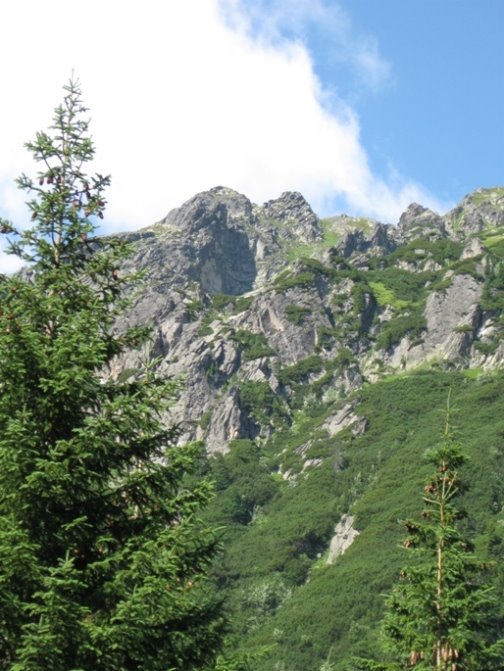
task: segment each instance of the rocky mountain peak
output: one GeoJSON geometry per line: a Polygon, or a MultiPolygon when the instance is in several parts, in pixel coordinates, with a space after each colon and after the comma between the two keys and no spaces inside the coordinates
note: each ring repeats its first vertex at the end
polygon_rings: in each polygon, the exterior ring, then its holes
{"type": "MultiPolygon", "coordinates": [[[[156,337],[149,355],[162,357],[162,369],[175,378],[183,376],[187,383],[172,413],[187,429],[184,438],[203,438],[209,450],[225,450],[234,438],[268,438],[272,403],[281,408],[282,421],[290,422],[302,387],[321,399],[337,392],[344,396],[366,379],[373,381],[386,374],[432,365],[465,368],[504,367],[504,346],[502,342],[504,226],[500,232],[496,226],[504,220],[504,189],[481,190],[465,198],[446,218],[416,203],[409,206],[396,227],[345,215],[319,220],[301,194],[289,191],[263,205],[255,205],[245,196],[229,188],[216,187],[193,197],[159,223],[140,233],[129,235],[135,251],[129,265],[146,271],[146,282],[127,318],[130,323],[154,325],[156,337]]],[[[120,364],[126,368],[137,368],[134,352],[120,364]]]]}
{"type": "Polygon", "coordinates": [[[417,237],[446,237],[447,233],[445,224],[442,217],[430,209],[416,203],[412,203],[401,216],[399,222],[397,229],[399,235],[407,240],[417,237]]]}
{"type": "Polygon", "coordinates": [[[255,228],[251,202],[241,194],[226,187],[216,187],[210,190],[197,194],[178,208],[171,210],[163,220],[144,231],[144,236],[136,242],[136,263],[141,267],[147,269],[152,283],[181,287],[190,282],[195,282],[201,291],[209,294],[222,293],[237,295],[252,289],[256,276],[255,257],[249,234],[255,228]]]}
{"type": "Polygon", "coordinates": [[[296,237],[301,241],[307,243],[313,242],[322,239],[323,232],[319,220],[306,200],[299,192],[283,192],[278,199],[268,201],[260,209],[260,218],[272,221],[290,228],[296,237]]]}
{"type": "MultiPolygon", "coordinates": [[[[354,589],[361,589],[363,548],[369,548],[372,575],[380,526],[403,513],[406,488],[410,486],[421,453],[434,435],[431,425],[454,385],[458,404],[462,399],[480,468],[482,434],[493,458],[476,490],[493,518],[480,528],[495,530],[501,522],[503,497],[495,484],[502,482],[501,418],[504,359],[504,189],[479,190],[444,217],[414,202],[402,216],[397,227],[346,214],[319,220],[301,194],[289,191],[263,205],[252,204],[244,195],[220,186],[193,197],[159,223],[138,234],[128,234],[133,251],[129,266],[145,271],[145,280],[118,326],[119,331],[130,325],[149,325],[154,338],[140,350],[125,351],[114,363],[111,376],[139,375],[146,361],[154,360],[159,374],[181,382],[167,421],[180,427],[180,441],[201,440],[208,454],[223,453],[208,461],[216,482],[215,519],[232,527],[231,550],[215,574],[243,610],[237,636],[243,638],[267,617],[289,668],[313,671],[334,665],[319,658],[314,665],[300,655],[306,647],[311,658],[314,648],[300,641],[296,626],[288,643],[295,651],[290,659],[281,624],[292,610],[283,594],[294,594],[297,609],[316,583],[315,595],[325,594],[338,577],[337,565],[358,556],[358,571],[340,571],[341,581],[354,575],[354,589]],[[381,512],[392,491],[398,492],[396,513],[381,512]],[[481,428],[492,416],[497,418],[491,439],[481,428]],[[482,403],[478,431],[473,403],[482,403]],[[262,575],[257,572],[264,556],[268,559],[262,575]],[[265,609],[265,595],[276,607],[265,609]]],[[[346,627],[348,602],[341,587],[334,590],[332,621],[342,610],[341,633],[355,639],[356,628],[346,627]]],[[[312,608],[322,608],[312,595],[312,608]]]]}
{"type": "Polygon", "coordinates": [[[465,196],[461,203],[448,213],[445,218],[448,226],[455,236],[462,237],[478,233],[486,229],[493,229],[504,225],[504,188],[500,187],[479,189],[465,196]]]}
{"type": "Polygon", "coordinates": [[[237,192],[227,187],[217,186],[207,191],[199,193],[187,201],[180,208],[172,209],[160,224],[190,233],[195,233],[202,230],[229,228],[236,228],[243,229],[244,223],[249,223],[252,211],[252,205],[248,198],[237,192]]]}

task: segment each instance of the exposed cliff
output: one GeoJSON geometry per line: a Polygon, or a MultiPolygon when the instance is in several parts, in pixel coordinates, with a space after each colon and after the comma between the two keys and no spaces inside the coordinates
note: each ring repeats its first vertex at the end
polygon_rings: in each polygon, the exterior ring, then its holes
{"type": "MultiPolygon", "coordinates": [[[[154,338],[142,352],[133,351],[116,362],[111,375],[133,375],[153,356],[162,372],[180,380],[180,393],[169,420],[182,424],[181,440],[200,438],[208,456],[202,467],[210,471],[218,493],[206,514],[210,523],[225,530],[225,548],[212,576],[231,608],[232,646],[246,652],[275,643],[273,650],[253,666],[259,671],[347,671],[352,655],[373,655],[378,647],[377,630],[383,607],[383,596],[397,578],[402,561],[400,520],[419,513],[424,475],[423,455],[438,439],[448,392],[459,409],[455,421],[471,460],[469,501],[470,524],[483,559],[504,557],[504,340],[504,189],[477,190],[444,217],[413,203],[394,226],[341,214],[321,221],[300,194],[288,193],[259,207],[232,190],[220,187],[194,197],[153,226],[128,236],[134,248],[129,265],[146,273],[144,282],[118,328],[128,322],[151,325],[154,338]]],[[[504,601],[504,562],[498,562],[498,596],[504,601]]]]}
{"type": "Polygon", "coordinates": [[[343,215],[320,221],[299,193],[288,193],[259,207],[229,188],[217,187],[189,200],[158,223],[129,236],[135,250],[129,265],[145,272],[146,280],[125,320],[152,326],[155,336],[148,352],[132,353],[117,363],[114,373],[139,367],[139,357],[159,356],[161,371],[184,380],[172,416],[183,425],[182,439],[202,438],[209,451],[226,451],[231,439],[267,437],[274,428],[274,414],[256,404],[252,391],[282,403],[284,421],[291,422],[293,402],[301,386],[319,395],[346,394],[366,380],[374,381],[387,374],[429,365],[440,368],[495,368],[504,365],[504,349],[501,341],[504,277],[504,190],[487,189],[474,192],[444,217],[413,203],[394,226],[343,215]]]}

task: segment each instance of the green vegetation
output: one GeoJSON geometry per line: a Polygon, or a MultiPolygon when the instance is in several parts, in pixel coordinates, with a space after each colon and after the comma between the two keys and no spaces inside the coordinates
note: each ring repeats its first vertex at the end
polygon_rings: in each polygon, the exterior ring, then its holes
{"type": "Polygon", "coordinates": [[[481,305],[483,309],[492,310],[498,310],[502,311],[504,308],[504,258],[494,258],[492,266],[488,270],[481,301],[481,305]]]}
{"type": "Polygon", "coordinates": [[[323,237],[325,246],[330,247],[335,247],[339,242],[341,238],[341,232],[334,229],[333,225],[330,219],[324,219],[320,221],[323,229],[323,237]]]}
{"type": "Polygon", "coordinates": [[[485,246],[490,250],[498,245],[500,246],[504,241],[504,234],[500,233],[496,233],[498,234],[493,234],[482,237],[482,241],[485,246]]]}
{"type": "MultiPolygon", "coordinates": [[[[215,455],[210,462],[212,475],[214,479],[217,496],[212,505],[212,515],[220,524],[224,523],[242,525],[248,525],[254,518],[260,507],[267,503],[276,494],[278,487],[278,483],[270,474],[266,465],[261,459],[260,450],[251,440],[235,440],[230,443],[230,452],[225,457],[220,454],[215,455]]],[[[214,570],[218,576],[220,570],[219,566],[215,566],[214,570]]]]}
{"type": "Polygon", "coordinates": [[[352,353],[350,349],[346,347],[344,347],[339,350],[335,359],[334,360],[334,364],[337,370],[341,371],[355,361],[355,358],[352,353]]]}
{"type": "Polygon", "coordinates": [[[475,347],[485,355],[492,355],[497,349],[501,341],[501,337],[504,329],[504,238],[491,245],[490,250],[486,258],[485,279],[480,305],[483,310],[489,311],[492,315],[494,325],[494,329],[490,337],[483,342],[479,341],[475,342],[475,347]]]}
{"type": "Polygon", "coordinates": [[[213,335],[214,332],[208,321],[204,319],[199,329],[198,334],[199,337],[204,337],[213,335]]]}
{"type": "Polygon", "coordinates": [[[199,426],[204,430],[207,429],[210,424],[212,414],[212,410],[210,409],[205,412],[201,417],[199,422],[199,426]]]}
{"type": "Polygon", "coordinates": [[[311,313],[310,309],[300,306],[293,304],[286,306],[285,312],[287,317],[289,321],[297,325],[302,325],[306,316],[311,313]]]}
{"type": "Polygon", "coordinates": [[[279,274],[275,279],[274,284],[274,288],[278,291],[283,293],[292,288],[300,287],[301,288],[312,288],[315,277],[312,272],[301,272],[293,275],[292,272],[287,270],[279,274]]]}
{"type": "MultiPolygon", "coordinates": [[[[388,307],[394,309],[394,314],[381,327],[376,336],[376,346],[386,350],[399,343],[404,336],[408,335],[415,341],[420,340],[426,325],[424,314],[425,303],[429,290],[441,290],[443,286],[440,281],[441,273],[437,272],[414,272],[386,264],[384,268],[371,270],[367,274],[369,291],[373,293],[377,303],[381,308],[388,307]]],[[[443,240],[436,243],[429,241],[428,247],[431,253],[438,256],[438,244],[445,254],[453,254],[455,249],[443,240]]],[[[408,256],[411,251],[416,255],[417,247],[410,243],[411,249],[406,251],[408,256]]],[[[397,254],[396,251],[385,259],[397,254]]]]}
{"type": "Polygon", "coordinates": [[[451,409],[448,403],[443,435],[441,444],[427,451],[427,458],[435,469],[427,479],[423,491],[423,509],[421,518],[404,522],[408,534],[402,544],[409,554],[409,562],[401,570],[399,582],[394,587],[386,603],[386,612],[383,624],[386,663],[382,665],[368,662],[357,664],[360,669],[406,670],[411,668],[428,669],[435,671],[456,671],[464,669],[501,669],[504,658],[504,639],[499,639],[498,613],[496,599],[488,584],[488,566],[475,556],[472,545],[462,524],[465,514],[457,505],[457,500],[468,486],[461,478],[460,469],[467,460],[453,434],[451,409]]]}
{"type": "Polygon", "coordinates": [[[238,314],[248,309],[253,301],[253,297],[249,296],[239,296],[224,294],[215,294],[211,297],[213,309],[217,312],[223,312],[229,310],[231,314],[238,314]]]}
{"type": "Polygon", "coordinates": [[[414,263],[429,258],[442,266],[459,259],[463,247],[462,243],[447,239],[440,239],[434,240],[419,237],[413,240],[406,245],[399,248],[385,257],[383,262],[388,266],[395,266],[399,260],[414,263]]]}
{"type": "Polygon", "coordinates": [[[473,193],[471,197],[471,200],[474,205],[481,205],[490,202],[494,202],[498,200],[504,199],[504,188],[500,187],[493,188],[487,188],[481,189],[473,193]]]}
{"type": "Polygon", "coordinates": [[[249,296],[239,296],[223,294],[215,294],[210,297],[211,302],[195,299],[186,304],[187,313],[190,321],[195,321],[201,318],[201,324],[198,333],[199,337],[211,336],[214,332],[210,324],[217,320],[224,321],[226,315],[233,315],[238,314],[248,309],[253,301],[253,297],[249,296]]]}
{"type": "Polygon", "coordinates": [[[298,384],[302,382],[311,374],[321,372],[324,367],[322,360],[319,355],[312,355],[290,366],[280,370],[277,375],[279,382],[284,385],[293,384],[298,384]]]}
{"type": "MultiPolygon", "coordinates": [[[[284,291],[292,287],[309,287],[313,285],[317,276],[336,284],[349,278],[354,282],[350,293],[353,304],[352,315],[338,316],[336,327],[321,327],[319,334],[319,350],[330,349],[336,340],[345,339],[356,333],[364,338],[374,323],[375,313],[372,302],[374,298],[379,308],[390,307],[396,312],[381,328],[376,337],[378,346],[387,349],[400,341],[407,334],[419,339],[425,327],[424,311],[426,298],[429,290],[440,290],[449,285],[451,281],[441,282],[447,263],[453,265],[456,272],[470,272],[476,275],[476,261],[472,259],[456,263],[462,247],[460,243],[444,240],[433,241],[427,239],[413,240],[409,245],[388,255],[370,260],[371,270],[364,271],[353,268],[343,259],[335,259],[332,267],[326,266],[316,259],[301,258],[304,269],[293,275],[291,271],[285,271],[276,279],[275,286],[284,291]],[[445,269],[440,271],[413,272],[397,266],[398,260],[413,259],[417,261],[421,255],[424,260],[428,256],[441,264],[445,264],[445,269]]],[[[333,301],[336,306],[342,306],[349,298],[347,294],[336,294],[333,301]]],[[[302,318],[301,313],[294,308],[290,308],[292,321],[302,318]]]]}
{"type": "Polygon", "coordinates": [[[341,334],[340,329],[326,326],[321,326],[318,331],[317,338],[317,351],[327,350],[331,350],[335,343],[335,339],[341,334]]]}
{"type": "Polygon", "coordinates": [[[382,307],[389,305],[397,309],[401,309],[408,306],[408,301],[402,300],[397,298],[392,290],[384,285],[383,282],[370,281],[369,285],[373,292],[379,306],[382,307]]]}
{"type": "Polygon", "coordinates": [[[392,318],[385,323],[376,339],[376,344],[379,348],[387,350],[400,342],[402,338],[408,335],[415,341],[420,339],[426,327],[425,318],[422,311],[417,310],[407,314],[403,314],[392,318]]]}
{"type": "Polygon", "coordinates": [[[413,272],[395,267],[389,267],[376,271],[370,271],[368,275],[370,279],[370,286],[372,281],[380,286],[380,290],[383,286],[387,292],[391,292],[391,300],[385,300],[385,303],[389,304],[399,309],[408,305],[417,304],[422,301],[426,294],[425,286],[427,282],[431,282],[437,279],[437,274],[428,272],[413,272]]]}
{"type": "Polygon", "coordinates": [[[204,308],[204,306],[201,300],[195,299],[186,304],[186,308],[190,321],[194,321],[198,319],[199,315],[204,308]]]}
{"type": "MultiPolygon", "coordinates": [[[[359,391],[357,415],[366,419],[367,432],[355,437],[349,427],[330,439],[324,427],[325,418],[336,413],[339,406],[305,396],[305,405],[294,413],[292,427],[279,428],[262,448],[255,447],[254,463],[263,477],[274,483],[274,493],[243,517],[248,523],[231,523],[225,533],[225,554],[214,570],[214,579],[227,597],[232,616],[231,648],[243,652],[276,643],[269,656],[253,666],[258,671],[286,668],[292,671],[317,671],[330,662],[332,671],[347,671],[352,656],[377,657],[378,627],[385,610],[383,593],[389,593],[399,576],[404,561],[399,520],[416,516],[417,503],[413,494],[421,489],[431,469],[423,460],[426,446],[436,445],[443,406],[450,388],[458,408],[455,420],[471,460],[461,468],[461,477],[472,484],[464,499],[472,522],[463,530],[470,535],[482,560],[499,559],[495,572],[496,598],[504,602],[504,533],[503,529],[504,479],[504,374],[470,376],[460,373],[428,372],[390,377],[359,391]],[[350,548],[332,565],[326,564],[325,553],[335,524],[349,511],[355,518],[354,526],[362,533],[350,548]],[[306,460],[313,460],[319,464],[303,469],[306,460]]],[[[219,488],[218,500],[213,502],[207,514],[213,524],[230,519],[219,512],[229,496],[239,497],[231,478],[219,488]]],[[[228,456],[218,458],[225,465],[228,456]]]]}
{"type": "Polygon", "coordinates": [[[283,405],[279,396],[274,393],[267,381],[246,381],[239,384],[239,390],[240,405],[248,411],[251,416],[262,424],[267,424],[270,417],[274,416],[278,420],[282,420],[283,410],[283,405]]]}
{"type": "Polygon", "coordinates": [[[333,225],[330,219],[324,219],[320,221],[323,231],[323,240],[310,243],[291,243],[287,249],[287,259],[291,261],[306,258],[310,258],[325,249],[336,246],[339,242],[341,238],[341,232],[334,229],[333,225]]]}
{"type": "Polygon", "coordinates": [[[231,334],[230,338],[241,345],[243,349],[243,356],[245,360],[251,360],[272,355],[274,352],[268,344],[265,336],[261,333],[256,333],[245,330],[238,330],[231,334]]]}
{"type": "Polygon", "coordinates": [[[335,272],[333,268],[325,265],[320,261],[316,259],[310,258],[303,258],[302,262],[305,268],[310,271],[317,275],[323,276],[329,279],[336,279],[339,277],[339,273],[335,272]]]}
{"type": "Polygon", "coordinates": [[[469,258],[454,262],[451,267],[455,274],[462,275],[466,274],[471,276],[478,280],[481,279],[481,273],[478,268],[481,256],[469,258]]]}
{"type": "Polygon", "coordinates": [[[238,314],[248,309],[252,303],[254,297],[248,296],[239,296],[223,294],[215,294],[211,296],[211,305],[205,309],[205,305],[200,301],[193,301],[187,306],[189,314],[191,320],[195,320],[202,316],[201,324],[198,335],[202,337],[208,336],[213,334],[213,330],[210,324],[216,320],[224,321],[226,315],[231,315],[238,314]]]}
{"type": "Polygon", "coordinates": [[[309,258],[316,254],[317,250],[322,247],[322,243],[318,242],[308,244],[306,243],[292,243],[289,245],[286,257],[289,261],[293,261],[305,258],[309,258]]]}
{"type": "Polygon", "coordinates": [[[218,546],[215,532],[195,517],[212,495],[208,479],[199,477],[190,487],[187,476],[201,463],[200,447],[176,445],[178,429],[164,425],[160,420],[175,392],[175,384],[156,375],[153,365],[117,381],[102,378],[114,357],[146,341],[146,329],[133,328],[118,336],[114,322],[126,305],[120,291],[137,279],[117,271],[129,250],[120,239],[93,238],[95,218],[102,218],[108,177],[84,174],[84,165],[95,155],[77,82],[69,82],[49,133],[41,132],[27,146],[40,167],[35,181],[23,174],[17,184],[30,195],[31,227],[19,233],[10,222],[0,221],[0,232],[9,234],[11,251],[30,265],[30,274],[0,275],[0,669],[7,671],[37,671],[78,669],[82,671],[201,669],[213,664],[220,647],[224,626],[221,608],[208,591],[205,578],[218,546]]]}
{"type": "Polygon", "coordinates": [[[367,219],[362,217],[361,218],[357,218],[352,220],[353,225],[354,223],[355,228],[364,232],[364,233],[368,233],[372,230],[372,226],[371,222],[367,219]]]}

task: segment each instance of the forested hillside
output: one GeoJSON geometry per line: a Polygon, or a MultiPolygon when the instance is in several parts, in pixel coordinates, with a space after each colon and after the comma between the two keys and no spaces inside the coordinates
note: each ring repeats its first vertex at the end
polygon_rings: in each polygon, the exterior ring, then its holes
{"type": "Polygon", "coordinates": [[[422,371],[391,376],[373,384],[367,383],[350,397],[366,431],[354,432],[351,425],[330,438],[323,426],[348,402],[340,399],[330,404],[314,403],[296,413],[293,426],[280,431],[260,450],[250,441],[235,441],[228,456],[211,459],[211,470],[218,490],[209,512],[210,520],[224,525],[225,554],[214,570],[217,585],[226,592],[233,615],[233,643],[241,650],[276,643],[271,652],[256,668],[265,669],[345,669],[351,655],[376,655],[378,626],[383,614],[385,596],[397,580],[406,556],[401,543],[405,534],[403,519],[421,517],[423,483],[430,469],[424,458],[427,449],[440,442],[446,400],[450,389],[458,409],[455,415],[459,437],[470,460],[463,473],[471,485],[463,501],[469,515],[467,525],[481,558],[495,560],[495,581],[501,594],[504,587],[503,558],[504,394],[502,373],[422,371]],[[338,537],[342,551],[353,527],[358,534],[343,555],[329,549],[332,537],[338,537]],[[278,475],[288,469],[288,479],[278,475]]]}
{"type": "MultiPolygon", "coordinates": [[[[148,270],[144,287],[127,319],[155,326],[156,338],[142,356],[158,356],[159,371],[182,378],[181,392],[171,413],[181,422],[185,438],[199,439],[208,456],[201,468],[213,478],[217,493],[204,519],[222,528],[223,554],[213,568],[213,579],[232,616],[228,650],[253,651],[272,646],[253,668],[283,671],[344,670],[353,655],[375,656],[385,596],[398,577],[404,559],[402,519],[421,514],[423,482],[429,470],[423,454],[440,440],[446,401],[451,390],[457,435],[470,460],[463,473],[471,485],[464,502],[468,512],[467,529],[482,559],[496,560],[494,582],[502,592],[504,427],[503,386],[504,192],[501,188],[477,190],[444,218],[416,204],[407,209],[396,227],[344,216],[319,221],[300,194],[290,193],[259,207],[231,190],[220,187],[195,197],[156,225],[128,237],[136,249],[130,264],[148,270]]],[[[137,354],[118,360],[113,375],[123,375],[139,367],[137,354]]]]}
{"type": "MultiPolygon", "coordinates": [[[[288,192],[260,206],[224,186],[197,195],[152,226],[119,236],[96,237],[96,218],[102,218],[109,177],[85,175],[83,165],[94,153],[78,85],[71,81],[50,130],[27,145],[40,167],[35,180],[22,174],[17,184],[28,194],[33,227],[23,230],[1,219],[0,232],[28,268],[14,275],[0,274],[0,666],[7,671],[85,670],[102,671],[161,671],[217,668],[226,671],[346,671],[356,658],[380,659],[380,627],[387,595],[399,578],[411,539],[404,540],[404,519],[418,519],[425,501],[426,452],[447,438],[445,408],[450,398],[450,430],[470,460],[451,479],[456,491],[470,485],[463,502],[468,515],[452,517],[461,528],[457,555],[486,569],[500,603],[504,603],[504,188],[478,189],[444,217],[413,203],[395,225],[341,215],[320,220],[300,193],[288,192]]],[[[438,646],[438,669],[455,671],[469,631],[467,622],[455,648],[451,639],[438,646]]],[[[424,650],[407,649],[406,665],[423,664],[424,650]]],[[[439,469],[463,462],[457,448],[439,469]]],[[[504,609],[493,623],[503,632],[504,609]]]]}

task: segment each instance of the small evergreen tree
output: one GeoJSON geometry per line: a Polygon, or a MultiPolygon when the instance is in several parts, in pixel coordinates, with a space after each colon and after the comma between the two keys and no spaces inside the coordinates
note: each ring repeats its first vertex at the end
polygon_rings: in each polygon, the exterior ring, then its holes
{"type": "Polygon", "coordinates": [[[396,671],[410,669],[421,671],[487,671],[504,668],[504,641],[499,639],[496,603],[492,588],[488,583],[486,565],[476,558],[472,546],[461,526],[464,513],[457,505],[457,500],[467,487],[460,477],[460,469],[466,460],[460,445],[454,438],[452,427],[452,412],[448,403],[442,444],[428,453],[428,460],[436,468],[424,486],[422,520],[405,522],[408,534],[402,545],[410,555],[410,560],[401,573],[399,582],[394,588],[386,603],[386,612],[382,627],[386,661],[382,663],[366,660],[355,660],[354,668],[369,671],[396,671]]]}
{"type": "Polygon", "coordinates": [[[198,669],[213,663],[220,646],[223,624],[220,606],[206,594],[205,574],[216,550],[215,533],[198,522],[197,513],[210,497],[209,482],[202,480],[188,488],[184,476],[195,467],[199,453],[195,446],[175,446],[177,428],[167,427],[161,419],[174,392],[174,383],[158,378],[152,365],[128,380],[113,380],[107,368],[113,358],[146,337],[140,328],[116,334],[113,326],[124,305],[123,290],[133,279],[121,275],[121,262],[128,252],[124,242],[93,237],[97,217],[102,219],[109,177],[85,175],[84,166],[94,153],[78,83],[70,81],[49,133],[41,132],[27,146],[41,167],[35,181],[22,174],[17,184],[31,195],[32,227],[20,233],[6,220],[0,221],[0,232],[9,236],[10,250],[28,263],[28,271],[12,276],[0,275],[0,669],[12,671],[158,671],[198,669]]]}

